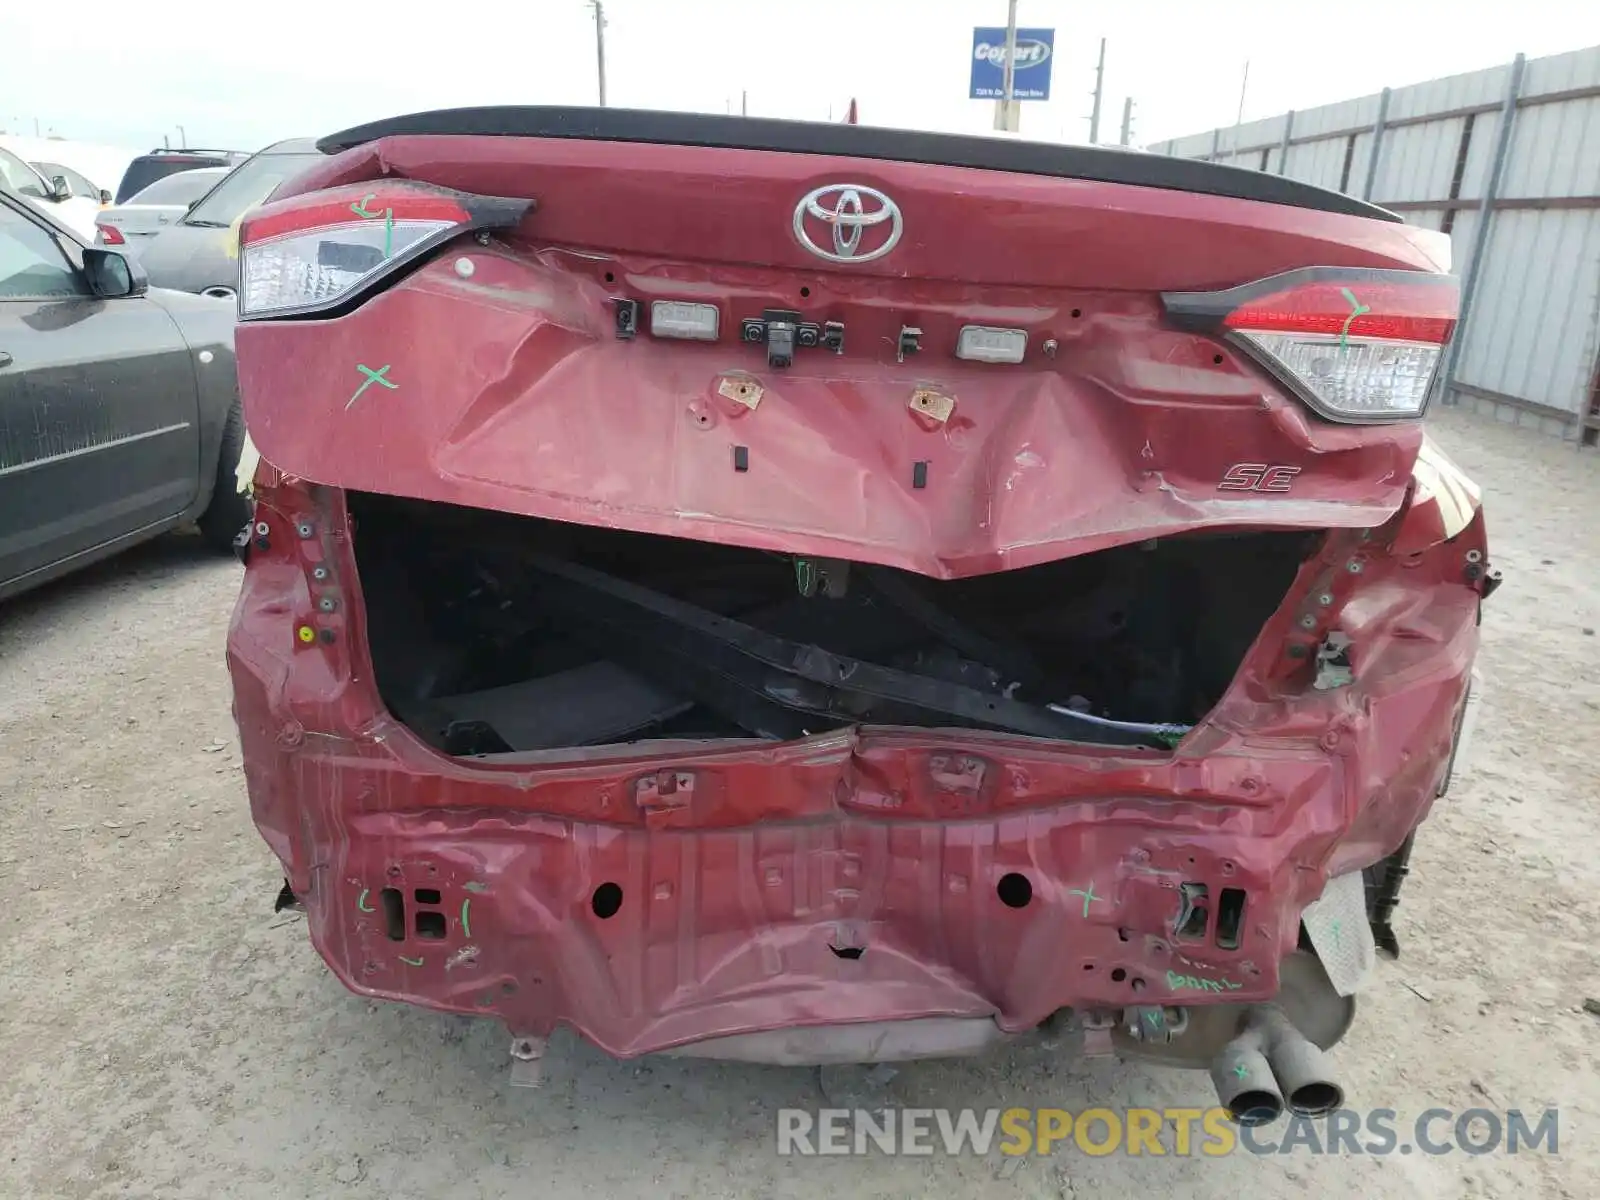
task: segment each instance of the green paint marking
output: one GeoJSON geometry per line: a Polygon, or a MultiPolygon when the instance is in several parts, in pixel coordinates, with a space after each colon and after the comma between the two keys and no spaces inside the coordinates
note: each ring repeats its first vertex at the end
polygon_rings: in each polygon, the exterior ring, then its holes
{"type": "Polygon", "coordinates": [[[392,209],[384,210],[385,226],[384,257],[386,261],[392,254],[392,244],[393,220],[392,209]]]}
{"type": "Polygon", "coordinates": [[[375,219],[385,214],[381,212],[370,211],[364,206],[376,198],[375,192],[364,195],[361,200],[350,205],[350,210],[360,217],[368,219],[375,219]]]}
{"type": "Polygon", "coordinates": [[[1105,898],[1095,895],[1092,881],[1087,890],[1071,889],[1066,894],[1083,897],[1083,915],[1086,919],[1089,914],[1089,908],[1092,901],[1105,898]]]}
{"type": "Polygon", "coordinates": [[[376,910],[373,907],[367,904],[367,899],[370,893],[370,889],[363,889],[360,894],[357,906],[359,911],[370,913],[376,910]]]}
{"type": "Polygon", "coordinates": [[[1147,1011],[1144,1015],[1145,1023],[1152,1028],[1159,1028],[1161,1021],[1160,1015],[1153,1011],[1147,1011]]]}
{"type": "Polygon", "coordinates": [[[398,957],[400,961],[414,967],[420,967],[424,965],[424,959],[420,957],[415,959],[409,958],[403,955],[398,957]]]}
{"type": "Polygon", "coordinates": [[[472,898],[468,897],[463,899],[460,911],[460,920],[463,936],[470,938],[471,934],[469,918],[469,909],[472,898]]]}
{"type": "Polygon", "coordinates": [[[465,890],[475,893],[484,893],[488,891],[488,885],[480,881],[473,881],[463,884],[465,890]]]}
{"type": "Polygon", "coordinates": [[[1330,932],[1335,942],[1336,948],[1341,947],[1342,937],[1342,923],[1336,920],[1331,923],[1330,932]]]}
{"type": "Polygon", "coordinates": [[[1245,1065],[1239,1063],[1233,1070],[1237,1078],[1243,1079],[1247,1076],[1248,1071],[1245,1065]]]}
{"type": "Polygon", "coordinates": [[[386,378],[386,373],[390,368],[392,364],[385,364],[382,368],[374,370],[362,364],[357,364],[356,369],[366,377],[347,403],[346,408],[349,409],[364,392],[368,388],[375,383],[391,390],[397,390],[398,385],[386,378]]]}
{"type": "Polygon", "coordinates": [[[1343,323],[1340,335],[1340,345],[1341,351],[1347,349],[1348,336],[1349,330],[1355,319],[1371,311],[1370,306],[1360,304],[1354,294],[1349,288],[1341,288],[1341,294],[1350,305],[1352,310],[1343,323]]]}
{"type": "Polygon", "coordinates": [[[1214,979],[1185,975],[1175,971],[1169,970],[1166,975],[1167,986],[1173,990],[1186,990],[1218,993],[1240,989],[1243,985],[1225,978],[1214,979]]]}

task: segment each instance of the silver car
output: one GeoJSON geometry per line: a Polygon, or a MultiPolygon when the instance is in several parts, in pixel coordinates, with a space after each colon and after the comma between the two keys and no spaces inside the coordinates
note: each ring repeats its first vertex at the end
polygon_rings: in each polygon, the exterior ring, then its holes
{"type": "Polygon", "coordinates": [[[148,241],[178,221],[229,172],[229,168],[213,167],[181,171],[156,180],[125,203],[103,208],[96,217],[97,244],[121,249],[126,254],[137,255],[148,241]]]}

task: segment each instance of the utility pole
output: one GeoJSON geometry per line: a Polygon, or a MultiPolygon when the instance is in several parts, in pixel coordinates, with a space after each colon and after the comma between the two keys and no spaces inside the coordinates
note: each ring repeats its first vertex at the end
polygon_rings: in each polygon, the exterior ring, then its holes
{"type": "Polygon", "coordinates": [[[1236,117],[1235,134],[1233,141],[1233,153],[1237,154],[1239,147],[1239,131],[1242,121],[1245,104],[1248,83],[1249,61],[1245,61],[1239,103],[1236,117]]]}
{"type": "Polygon", "coordinates": [[[1106,38],[1101,38],[1100,44],[1096,78],[1090,122],[1090,144],[1099,144],[1099,127],[1102,104],[1103,77],[1106,49],[1106,38]]]}
{"type": "Polygon", "coordinates": [[[187,147],[187,138],[185,128],[180,123],[176,127],[180,135],[180,147],[187,147]]]}
{"type": "Polygon", "coordinates": [[[607,103],[606,94],[606,78],[604,36],[605,21],[603,5],[603,0],[588,0],[595,14],[598,85],[598,99],[600,107],[605,107],[607,103]]]}
{"type": "Polygon", "coordinates": [[[1123,147],[1131,146],[1131,137],[1132,115],[1134,104],[1134,99],[1130,96],[1125,98],[1119,143],[1123,147]]]}
{"type": "Polygon", "coordinates": [[[1020,125],[1020,112],[1019,103],[1015,98],[1014,78],[1017,32],[1017,0],[1009,0],[1006,44],[1003,68],[1003,98],[997,103],[995,125],[996,130],[1018,131],[1020,125]]]}
{"type": "Polygon", "coordinates": [[[741,95],[741,116],[748,116],[748,93],[747,89],[743,89],[741,95]]]}

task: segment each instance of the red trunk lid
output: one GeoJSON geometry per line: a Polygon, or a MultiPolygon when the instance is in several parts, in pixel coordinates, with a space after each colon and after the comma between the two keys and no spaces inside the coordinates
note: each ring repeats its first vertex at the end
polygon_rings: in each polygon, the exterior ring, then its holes
{"type": "MultiPolygon", "coordinates": [[[[1437,271],[1447,265],[1448,242],[1388,219],[1153,186],[860,156],[564,137],[397,134],[350,148],[293,185],[293,192],[402,177],[484,195],[534,198],[536,210],[483,245],[462,237],[401,282],[333,319],[246,321],[237,338],[247,425],[265,460],[286,473],[325,484],[785,551],[879,562],[942,577],[994,571],[1186,529],[1230,526],[1372,527],[1399,507],[1422,435],[1419,425],[1341,426],[1319,419],[1227,340],[1177,328],[1164,316],[1160,292],[1222,289],[1307,265],[1437,271]],[[834,212],[842,184],[898,207],[898,242],[870,261],[828,261],[832,229],[802,205],[819,188],[834,212]],[[773,309],[843,326],[843,353],[802,347],[788,368],[769,364],[766,347],[740,340],[741,323],[773,309]],[[651,337],[650,303],[664,300],[716,306],[720,326],[714,343],[651,337]],[[965,325],[1024,331],[1027,351],[1021,363],[966,362],[953,352],[965,325]],[[1240,465],[1277,471],[1285,491],[1218,490],[1240,465]],[[640,303],[639,335],[618,337],[617,300],[640,303]],[[898,354],[904,329],[920,330],[915,353],[898,354]]],[[[883,244],[888,224],[861,229],[860,257],[883,244]]],[[[829,126],[849,138],[882,132],[829,126]]]]}

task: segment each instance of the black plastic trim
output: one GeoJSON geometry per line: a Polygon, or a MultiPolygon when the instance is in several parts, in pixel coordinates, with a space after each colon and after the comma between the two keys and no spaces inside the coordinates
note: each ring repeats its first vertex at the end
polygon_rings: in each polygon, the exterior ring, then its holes
{"type": "Polygon", "coordinates": [[[1064,145],[855,125],[612,108],[537,106],[494,106],[437,110],[404,115],[346,129],[318,140],[317,147],[330,155],[387,137],[437,135],[583,139],[826,155],[953,166],[1131,185],[1258,201],[1397,223],[1404,218],[1383,208],[1340,193],[1254,170],[1121,148],[1064,145]]]}

